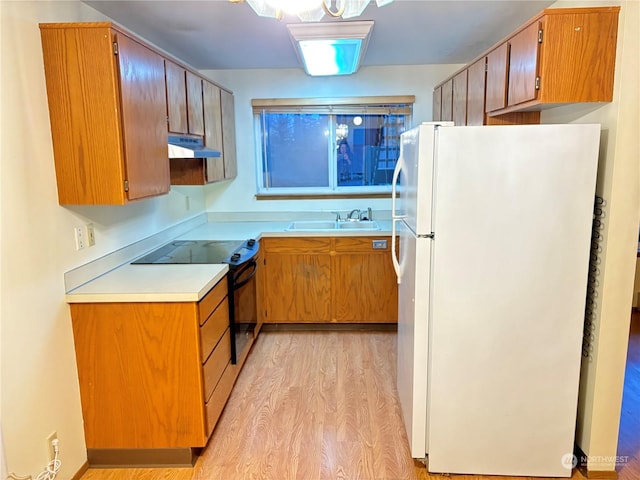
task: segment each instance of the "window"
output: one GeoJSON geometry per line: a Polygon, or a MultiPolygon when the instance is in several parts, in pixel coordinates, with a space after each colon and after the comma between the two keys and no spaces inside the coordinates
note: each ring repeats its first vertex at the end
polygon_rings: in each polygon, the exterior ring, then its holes
{"type": "Polygon", "coordinates": [[[414,96],[397,97],[370,97],[342,99],[299,99],[253,100],[258,169],[258,193],[268,195],[341,195],[390,192],[393,172],[399,153],[400,134],[411,125],[411,114],[414,96]]]}

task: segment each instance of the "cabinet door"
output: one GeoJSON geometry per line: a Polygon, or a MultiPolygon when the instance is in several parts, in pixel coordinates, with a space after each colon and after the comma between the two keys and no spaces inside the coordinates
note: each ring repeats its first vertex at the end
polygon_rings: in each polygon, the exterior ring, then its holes
{"type": "Polygon", "coordinates": [[[186,70],[183,68],[165,59],[167,107],[168,129],[170,133],[180,133],[184,134],[188,133],[187,107],[186,98],[186,70]]]}
{"type": "Polygon", "coordinates": [[[235,115],[233,94],[221,89],[222,132],[223,130],[223,148],[225,179],[235,178],[237,174],[236,141],[235,134],[235,115]]]}
{"type": "Polygon", "coordinates": [[[487,55],[486,88],[486,100],[485,111],[489,112],[500,109],[505,108],[507,104],[507,91],[509,56],[509,43],[503,43],[487,55]]]}
{"type": "Polygon", "coordinates": [[[333,258],[332,284],[335,321],[339,322],[362,323],[397,323],[398,291],[395,273],[392,263],[390,251],[391,238],[380,239],[373,237],[343,237],[335,239],[336,254],[333,258]],[[375,249],[373,242],[386,241],[386,249],[375,249]]]}
{"type": "Polygon", "coordinates": [[[220,88],[210,82],[204,81],[203,86],[204,120],[204,137],[205,145],[210,148],[222,152],[220,157],[206,159],[206,177],[208,182],[214,182],[224,179],[224,156],[222,138],[222,118],[220,88]]]}
{"type": "Polygon", "coordinates": [[[453,79],[450,79],[442,85],[442,95],[441,118],[442,121],[451,121],[453,118],[453,79]]]}
{"type": "Polygon", "coordinates": [[[468,74],[466,69],[453,77],[452,90],[453,88],[452,97],[452,120],[454,121],[454,125],[459,126],[465,126],[467,123],[467,80],[468,74]]]}
{"type": "Polygon", "coordinates": [[[204,135],[204,123],[203,100],[203,83],[201,78],[188,71],[186,73],[187,112],[188,120],[188,133],[201,136],[204,135]]]}
{"type": "Polygon", "coordinates": [[[538,76],[540,77],[540,88],[537,99],[545,103],[591,102],[610,102],[612,98],[615,67],[618,24],[618,8],[577,9],[561,15],[553,13],[544,16],[541,23],[543,38],[540,47],[538,76]]]}
{"type": "Polygon", "coordinates": [[[303,322],[320,323],[330,321],[331,271],[331,257],[327,254],[269,253],[265,255],[266,261],[264,267],[266,321],[270,323],[299,323],[303,322]]]}
{"type": "Polygon", "coordinates": [[[264,253],[264,261],[262,270],[264,323],[296,323],[307,322],[312,323],[329,322],[331,318],[331,271],[330,238],[265,238],[262,242],[264,253]]]}
{"type": "Polygon", "coordinates": [[[468,69],[467,110],[467,125],[474,126],[479,126],[484,125],[485,109],[485,91],[486,69],[486,58],[482,58],[471,65],[468,69]]]}
{"type": "Polygon", "coordinates": [[[432,120],[437,121],[441,120],[442,98],[442,87],[436,87],[433,92],[433,107],[432,120]]]}
{"type": "Polygon", "coordinates": [[[508,106],[516,105],[528,101],[536,99],[537,95],[536,81],[537,73],[539,44],[538,42],[539,22],[534,22],[509,40],[510,48],[509,71],[508,106]]]}
{"type": "Polygon", "coordinates": [[[59,202],[62,205],[122,205],[131,200],[168,192],[168,162],[166,146],[166,107],[163,60],[157,54],[128,36],[106,26],[87,28],[80,24],[40,24],[59,202]]]}
{"type": "Polygon", "coordinates": [[[157,54],[136,41],[122,34],[117,34],[122,120],[122,124],[126,171],[126,177],[128,184],[128,199],[132,200],[167,193],[170,188],[169,162],[167,153],[166,108],[163,59],[157,54]]]}

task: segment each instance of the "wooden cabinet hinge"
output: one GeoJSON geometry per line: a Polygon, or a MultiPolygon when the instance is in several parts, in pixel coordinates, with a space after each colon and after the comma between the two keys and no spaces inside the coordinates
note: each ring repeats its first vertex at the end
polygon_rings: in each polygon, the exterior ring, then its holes
{"type": "Polygon", "coordinates": [[[543,31],[544,30],[540,29],[538,31],[538,43],[542,43],[543,41],[543,31]]]}
{"type": "Polygon", "coordinates": [[[124,191],[127,192],[129,191],[129,184],[128,180],[124,180],[124,191]]]}
{"type": "Polygon", "coordinates": [[[540,78],[538,75],[535,80],[535,89],[538,90],[540,89],[540,78]]]}
{"type": "Polygon", "coordinates": [[[118,55],[119,51],[118,48],[118,43],[114,41],[113,44],[113,53],[114,55],[118,55]]]}

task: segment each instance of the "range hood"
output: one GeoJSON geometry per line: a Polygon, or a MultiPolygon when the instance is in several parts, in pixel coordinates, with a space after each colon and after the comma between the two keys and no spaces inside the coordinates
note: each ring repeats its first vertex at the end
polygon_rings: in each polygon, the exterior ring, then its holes
{"type": "Polygon", "coordinates": [[[198,138],[176,135],[168,135],[168,155],[170,159],[201,158],[215,158],[221,156],[221,152],[205,147],[202,139],[198,138]]]}

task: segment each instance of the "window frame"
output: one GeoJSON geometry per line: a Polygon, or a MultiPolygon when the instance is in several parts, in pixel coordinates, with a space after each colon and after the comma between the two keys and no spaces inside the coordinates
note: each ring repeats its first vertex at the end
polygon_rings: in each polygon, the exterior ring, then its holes
{"type": "MultiPolygon", "coordinates": [[[[326,158],[329,165],[329,187],[266,187],[264,183],[263,154],[262,150],[264,146],[263,137],[264,133],[261,122],[261,114],[266,113],[318,113],[334,116],[342,114],[349,114],[385,112],[392,111],[393,113],[405,115],[405,131],[412,127],[413,107],[415,100],[415,95],[400,95],[396,96],[336,97],[310,98],[291,98],[251,99],[254,131],[257,199],[333,198],[365,198],[388,197],[391,192],[391,185],[367,186],[348,186],[332,185],[336,167],[330,157],[326,158]]],[[[328,140],[327,151],[335,144],[335,131],[330,131],[328,140]]]]}

